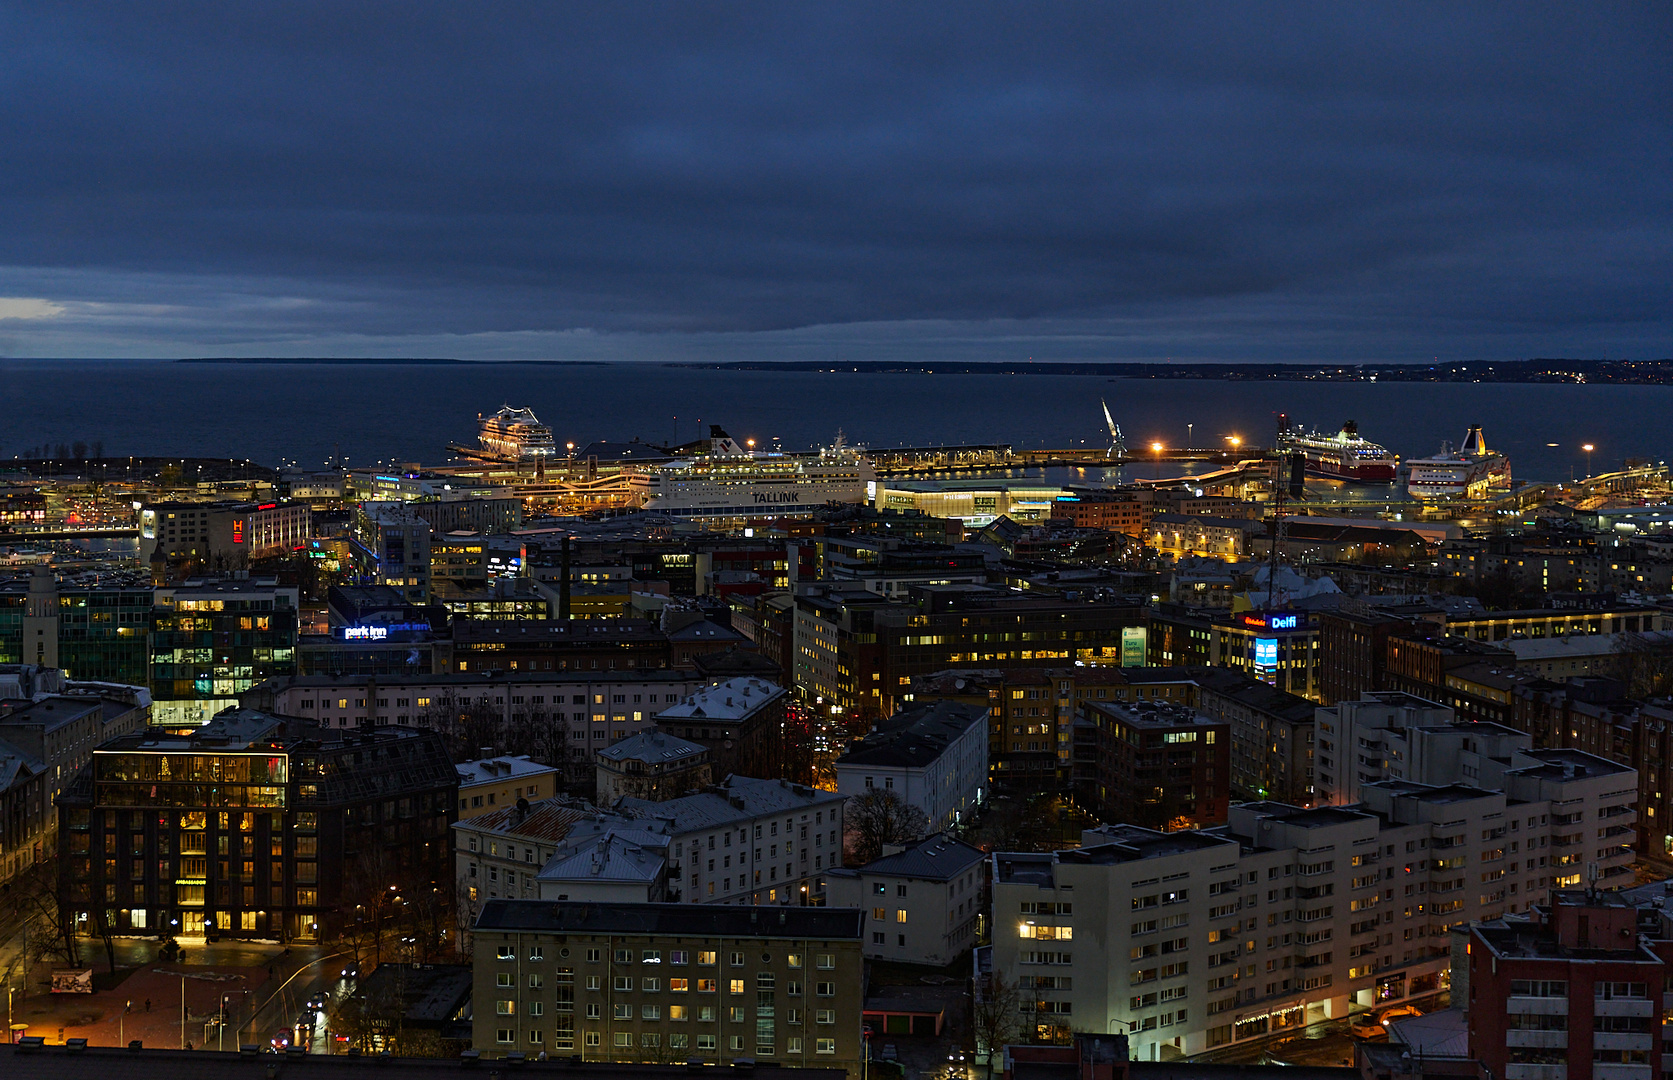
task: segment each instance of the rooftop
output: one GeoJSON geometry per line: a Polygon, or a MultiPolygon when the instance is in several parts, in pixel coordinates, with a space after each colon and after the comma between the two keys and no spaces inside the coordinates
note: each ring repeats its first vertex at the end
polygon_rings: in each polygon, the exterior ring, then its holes
{"type": "Polygon", "coordinates": [[[657,715],[657,719],[700,719],[741,721],[767,705],[784,697],[786,693],[784,688],[757,678],[747,677],[728,680],[697,691],[678,704],[657,715]]]}
{"type": "Polygon", "coordinates": [[[1563,780],[1583,779],[1604,776],[1617,776],[1634,770],[1591,754],[1570,748],[1548,748],[1520,751],[1520,758],[1537,758],[1541,764],[1518,767],[1507,771],[1507,775],[1535,777],[1542,779],[1563,780]]]}
{"type": "Polygon", "coordinates": [[[989,712],[986,706],[939,700],[913,706],[883,721],[836,762],[836,766],[924,767],[934,762],[955,741],[973,726],[980,724],[985,732],[989,712]]]}
{"type": "Polygon", "coordinates": [[[598,752],[597,757],[612,761],[624,761],[631,760],[656,764],[667,764],[694,759],[708,752],[705,746],[655,730],[647,730],[613,744],[598,752]]]}
{"type": "Polygon", "coordinates": [[[878,874],[923,880],[944,881],[950,880],[986,859],[986,852],[938,832],[894,854],[885,855],[862,866],[833,870],[830,874],[878,874]]]}
{"type": "Polygon", "coordinates": [[[625,836],[606,832],[594,842],[578,846],[568,853],[553,858],[538,872],[537,881],[564,881],[631,882],[649,885],[655,883],[662,874],[665,864],[663,850],[638,843],[625,836]]]}
{"type": "Polygon", "coordinates": [[[528,807],[509,806],[457,822],[453,827],[457,829],[512,836],[555,844],[565,841],[579,822],[592,816],[590,810],[567,799],[554,798],[532,802],[528,807]]]}
{"type": "Polygon", "coordinates": [[[553,767],[536,762],[526,755],[514,757],[510,756],[459,763],[455,766],[460,776],[461,786],[489,783],[502,779],[514,777],[519,778],[554,773],[558,771],[553,767]]]}
{"type": "Polygon", "coordinates": [[[725,783],[700,793],[660,802],[634,798],[623,798],[616,804],[615,811],[629,818],[666,820],[671,831],[683,834],[784,811],[798,810],[846,801],[844,796],[782,780],[753,779],[734,775],[727,778],[725,783]]]}
{"type": "Polygon", "coordinates": [[[861,938],[864,913],[858,909],[797,907],[758,908],[747,906],[678,904],[606,904],[490,899],[476,921],[476,932],[493,931],[611,934],[642,936],[787,938],[831,940],[861,938]]]}

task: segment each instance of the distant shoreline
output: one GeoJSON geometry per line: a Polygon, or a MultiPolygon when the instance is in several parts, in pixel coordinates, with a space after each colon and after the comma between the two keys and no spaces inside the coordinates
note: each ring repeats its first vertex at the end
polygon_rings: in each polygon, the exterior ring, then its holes
{"type": "Polygon", "coordinates": [[[600,367],[613,366],[697,370],[843,374],[1036,375],[1077,376],[1125,379],[1246,382],[1296,381],[1342,383],[1390,382],[1548,384],[1673,385],[1673,360],[1542,359],[1431,364],[1375,363],[1328,365],[1297,363],[1014,362],[770,361],[681,361],[485,360],[427,357],[195,357],[163,361],[184,364],[372,366],[571,366],[600,367]]]}
{"type": "Polygon", "coordinates": [[[1428,364],[1371,363],[1347,365],[1327,365],[1292,363],[1205,364],[1167,364],[1126,362],[912,363],[861,361],[843,363],[794,361],[670,362],[663,366],[687,369],[845,373],[1040,375],[1100,376],[1110,378],[1217,381],[1296,381],[1362,383],[1381,382],[1536,383],[1673,385],[1673,360],[1634,361],[1536,359],[1513,361],[1428,364]]]}
{"type": "Polygon", "coordinates": [[[466,365],[477,366],[491,365],[586,366],[604,366],[608,361],[592,361],[527,360],[523,361],[485,360],[471,360],[456,358],[405,358],[399,357],[375,358],[325,357],[198,357],[175,359],[172,363],[189,364],[297,365],[334,365],[347,366],[370,365],[414,366],[466,365]]]}

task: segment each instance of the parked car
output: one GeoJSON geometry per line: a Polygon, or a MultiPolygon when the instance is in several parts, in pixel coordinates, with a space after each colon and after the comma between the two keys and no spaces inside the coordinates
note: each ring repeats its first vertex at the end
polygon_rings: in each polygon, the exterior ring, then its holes
{"type": "Polygon", "coordinates": [[[1352,1037],[1362,1039],[1378,1039],[1384,1037],[1386,1033],[1377,1014],[1373,1012],[1369,1011],[1357,1014],[1350,1018],[1349,1031],[1352,1037]]]}
{"type": "Polygon", "coordinates": [[[895,1044],[884,1044],[882,1051],[882,1059],[887,1060],[896,1060],[898,1051],[895,1044]]]}

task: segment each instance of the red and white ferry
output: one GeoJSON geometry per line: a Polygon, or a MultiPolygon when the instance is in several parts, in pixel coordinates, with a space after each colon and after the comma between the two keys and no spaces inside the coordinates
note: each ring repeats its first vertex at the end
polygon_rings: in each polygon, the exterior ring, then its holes
{"type": "Polygon", "coordinates": [[[1399,458],[1381,445],[1363,439],[1358,433],[1356,421],[1346,420],[1336,434],[1329,434],[1290,428],[1286,418],[1281,418],[1277,442],[1279,452],[1300,452],[1304,455],[1306,471],[1311,474],[1360,483],[1392,483],[1397,477],[1399,458]]]}

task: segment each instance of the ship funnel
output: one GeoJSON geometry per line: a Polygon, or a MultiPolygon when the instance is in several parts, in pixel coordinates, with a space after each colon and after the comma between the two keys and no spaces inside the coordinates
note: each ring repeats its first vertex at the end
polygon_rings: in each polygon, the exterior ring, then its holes
{"type": "Polygon", "coordinates": [[[747,456],[747,452],[718,425],[711,425],[710,450],[711,455],[718,457],[747,456]]]}
{"type": "Polygon", "coordinates": [[[1356,420],[1347,420],[1342,423],[1341,433],[1345,438],[1350,439],[1357,437],[1358,433],[1356,420]]]}
{"type": "Polygon", "coordinates": [[[1468,428],[1466,437],[1461,448],[1463,454],[1471,456],[1482,456],[1490,453],[1487,449],[1481,427],[1477,425],[1473,425],[1468,428]]]}

